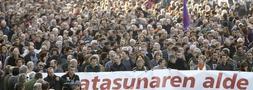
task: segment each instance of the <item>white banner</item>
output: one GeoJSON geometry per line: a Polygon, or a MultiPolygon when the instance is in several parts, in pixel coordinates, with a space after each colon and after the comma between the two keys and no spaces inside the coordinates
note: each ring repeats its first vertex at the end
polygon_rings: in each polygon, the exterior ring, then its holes
{"type": "MultiPolygon", "coordinates": [[[[103,90],[253,90],[253,73],[247,72],[243,72],[221,71],[183,71],[164,69],[165,70],[143,71],[139,71],[133,72],[135,71],[117,72],[110,72],[88,73],[85,72],[81,73],[76,73],[79,75],[81,82],[81,86],[82,90],[96,90],[94,89],[103,90]]],[[[60,76],[64,74],[62,73],[57,73],[56,75],[60,76]]],[[[44,78],[47,74],[43,74],[44,78]]]]}

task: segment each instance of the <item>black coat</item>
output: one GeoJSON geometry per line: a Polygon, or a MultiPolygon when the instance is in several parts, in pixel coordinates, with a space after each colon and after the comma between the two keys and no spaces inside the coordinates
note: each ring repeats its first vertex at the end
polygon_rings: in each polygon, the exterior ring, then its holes
{"type": "Polygon", "coordinates": [[[126,68],[122,63],[118,65],[119,64],[114,63],[111,67],[110,69],[112,69],[109,71],[126,71],[127,69],[126,68]]]}
{"type": "Polygon", "coordinates": [[[61,80],[60,82],[61,78],[55,75],[51,77],[49,76],[48,76],[45,78],[43,79],[49,83],[49,88],[52,89],[57,90],[61,90],[62,89],[61,80]]]}
{"type": "Polygon", "coordinates": [[[79,81],[80,83],[80,79],[79,76],[75,74],[73,77],[70,77],[68,73],[64,75],[61,77],[61,82],[63,89],[61,90],[72,90],[73,89],[73,85],[74,87],[79,81]]]}

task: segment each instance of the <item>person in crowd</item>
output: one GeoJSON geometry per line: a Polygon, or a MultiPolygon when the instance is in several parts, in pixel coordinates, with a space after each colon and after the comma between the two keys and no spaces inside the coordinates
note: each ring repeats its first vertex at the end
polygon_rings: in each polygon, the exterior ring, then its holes
{"type": "Polygon", "coordinates": [[[148,70],[146,66],[143,64],[145,64],[144,57],[143,58],[140,54],[138,57],[137,55],[136,61],[136,65],[133,69],[133,71],[147,71],[148,70]]]}
{"type": "Polygon", "coordinates": [[[167,63],[165,59],[161,59],[158,61],[158,65],[152,68],[155,69],[167,69],[167,63]]]}
{"type": "Polygon", "coordinates": [[[26,82],[25,81],[24,87],[25,85],[25,90],[33,90],[33,88],[37,80],[42,79],[42,74],[40,73],[36,73],[34,78],[26,82]]]}
{"type": "Polygon", "coordinates": [[[242,62],[247,63],[248,67],[248,71],[252,71],[253,67],[253,57],[252,53],[248,52],[246,54],[246,60],[242,62]]]}
{"type": "Polygon", "coordinates": [[[158,51],[154,52],[154,59],[149,62],[150,68],[152,68],[158,65],[158,62],[161,58],[162,60],[162,52],[161,51],[158,51]]]}
{"type": "Polygon", "coordinates": [[[49,89],[60,90],[62,90],[61,83],[61,78],[60,77],[55,75],[54,72],[54,68],[53,67],[49,67],[47,70],[47,74],[48,76],[43,79],[49,83],[49,89]]]}
{"type": "Polygon", "coordinates": [[[134,65],[134,64],[130,57],[129,56],[129,52],[127,51],[122,51],[122,63],[125,67],[126,66],[127,71],[131,71],[133,69],[134,65]]]}
{"type": "Polygon", "coordinates": [[[15,48],[12,48],[11,52],[12,50],[12,54],[10,56],[6,58],[5,65],[17,66],[16,65],[16,61],[21,58],[22,58],[20,55],[19,49],[17,47],[13,47],[15,48]]]}
{"type": "Polygon", "coordinates": [[[36,64],[39,62],[39,55],[35,53],[35,51],[33,50],[35,50],[33,46],[29,46],[28,49],[29,50],[28,54],[24,57],[25,59],[25,63],[30,62],[28,61],[32,61],[35,65],[36,64]]]}
{"type": "Polygon", "coordinates": [[[26,74],[22,73],[23,74],[19,74],[17,82],[14,87],[14,90],[25,90],[24,85],[27,80],[27,78],[26,74]]]}
{"type": "Polygon", "coordinates": [[[207,64],[206,63],[206,59],[205,55],[200,55],[199,57],[198,55],[197,61],[198,59],[198,64],[196,68],[195,66],[195,70],[211,70],[210,66],[207,64]]]}
{"type": "Polygon", "coordinates": [[[0,61],[0,89],[3,90],[4,85],[3,87],[4,83],[3,85],[4,81],[4,72],[2,68],[2,64],[3,66],[2,61],[0,61]]]}
{"type": "MultiPolygon", "coordinates": [[[[215,70],[218,64],[219,56],[217,52],[214,52],[212,55],[206,62],[207,65],[210,66],[211,70],[215,70]]],[[[207,56],[206,58],[208,58],[207,56]]]]}
{"type": "Polygon", "coordinates": [[[51,66],[54,70],[54,72],[58,73],[63,72],[62,67],[61,69],[57,61],[53,59],[53,60],[50,61],[50,68],[51,66]]]}
{"type": "Polygon", "coordinates": [[[126,71],[126,68],[122,62],[122,60],[120,56],[119,55],[115,55],[113,58],[114,62],[115,61],[110,67],[110,71],[126,71]]]}
{"type": "Polygon", "coordinates": [[[100,60],[98,55],[92,55],[89,60],[90,64],[90,65],[87,66],[85,71],[88,72],[99,72],[103,71],[104,68],[103,67],[100,63],[99,65],[99,60],[100,60]]]}
{"type": "Polygon", "coordinates": [[[229,59],[229,56],[226,54],[225,54],[221,56],[219,61],[222,61],[217,65],[216,70],[226,70],[233,71],[234,69],[234,67],[231,61],[232,61],[230,57],[229,59]]]}
{"type": "Polygon", "coordinates": [[[34,63],[31,61],[30,60],[27,64],[27,68],[28,68],[27,74],[28,80],[32,79],[32,77],[30,77],[34,74],[35,76],[34,67],[34,63]]]}
{"type": "Polygon", "coordinates": [[[13,68],[12,70],[12,74],[8,80],[8,87],[7,85],[8,89],[13,90],[14,90],[15,84],[17,83],[18,79],[19,72],[19,68],[13,68]]]}
{"type": "Polygon", "coordinates": [[[74,88],[72,86],[80,83],[80,81],[79,76],[75,74],[76,69],[75,71],[76,68],[73,66],[69,66],[68,70],[69,71],[60,78],[62,78],[61,83],[63,86],[62,90],[69,90],[74,88]]]}
{"type": "Polygon", "coordinates": [[[12,72],[11,74],[12,68],[10,65],[7,65],[5,69],[5,75],[3,81],[3,90],[9,90],[9,86],[8,83],[9,85],[8,81],[11,76],[12,72]]]}

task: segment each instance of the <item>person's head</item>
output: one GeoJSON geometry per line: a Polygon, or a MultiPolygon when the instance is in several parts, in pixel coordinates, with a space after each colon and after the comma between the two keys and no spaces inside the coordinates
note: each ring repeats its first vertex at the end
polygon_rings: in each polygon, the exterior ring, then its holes
{"type": "Polygon", "coordinates": [[[114,60],[116,64],[121,64],[121,59],[119,55],[115,55],[113,58],[113,60],[114,60]]]}
{"type": "Polygon", "coordinates": [[[160,50],[160,44],[159,43],[155,43],[153,46],[153,50],[156,51],[160,50]]]}
{"type": "Polygon", "coordinates": [[[243,54],[245,51],[243,46],[238,46],[237,49],[237,53],[243,54]]]}
{"type": "Polygon", "coordinates": [[[94,66],[98,65],[99,63],[99,56],[97,55],[92,55],[89,60],[91,65],[94,66]]]}
{"type": "Polygon", "coordinates": [[[68,73],[71,77],[72,76],[75,74],[76,68],[73,66],[69,66],[68,69],[68,73]]]}
{"type": "Polygon", "coordinates": [[[15,47],[12,52],[13,55],[20,55],[19,49],[16,47],[15,47]]]}
{"type": "Polygon", "coordinates": [[[5,66],[4,71],[5,75],[11,74],[12,70],[10,65],[6,65],[8,66],[5,66]]]}
{"type": "Polygon", "coordinates": [[[43,70],[45,66],[46,65],[42,62],[39,62],[37,68],[39,70],[43,70]]]}
{"type": "Polygon", "coordinates": [[[201,54],[201,50],[199,48],[195,48],[192,53],[192,55],[196,57],[197,56],[201,54]]]}
{"type": "Polygon", "coordinates": [[[73,59],[73,55],[68,55],[67,58],[67,62],[69,62],[73,59]]]}
{"type": "Polygon", "coordinates": [[[143,67],[145,62],[143,56],[137,56],[136,65],[138,67],[143,67]]]}
{"type": "Polygon", "coordinates": [[[18,58],[15,62],[17,67],[21,67],[22,66],[24,61],[23,58],[18,58]]]}
{"type": "Polygon", "coordinates": [[[162,67],[167,67],[167,63],[165,59],[160,59],[158,62],[159,66],[162,67]]]}
{"type": "Polygon", "coordinates": [[[27,62],[27,66],[29,70],[33,70],[34,68],[34,63],[32,61],[28,61],[30,62],[27,62]]]}
{"type": "Polygon", "coordinates": [[[70,65],[75,67],[75,69],[78,65],[78,61],[75,59],[71,59],[70,64],[69,62],[70,65]]]}
{"type": "Polygon", "coordinates": [[[54,59],[53,58],[50,62],[50,67],[54,67],[53,68],[57,67],[57,61],[54,59]]]}
{"type": "Polygon", "coordinates": [[[19,69],[19,72],[22,73],[26,74],[28,70],[28,67],[26,65],[22,65],[19,69]]]}
{"type": "Polygon", "coordinates": [[[129,56],[129,52],[127,51],[123,51],[122,54],[122,58],[127,59],[129,56]]]}
{"type": "Polygon", "coordinates": [[[4,19],[0,21],[0,26],[2,27],[6,27],[6,21],[4,19]]]}
{"type": "Polygon", "coordinates": [[[249,66],[248,63],[244,62],[242,62],[240,66],[240,70],[243,71],[248,71],[249,66]]]}
{"type": "Polygon", "coordinates": [[[59,54],[58,51],[58,49],[57,48],[53,48],[52,50],[51,48],[51,52],[52,56],[55,56],[59,54]]]}
{"type": "Polygon", "coordinates": [[[221,55],[221,62],[225,62],[224,63],[228,61],[229,57],[228,55],[221,55]]]}
{"type": "Polygon", "coordinates": [[[35,83],[33,87],[33,90],[42,90],[42,83],[35,83]]]}
{"type": "Polygon", "coordinates": [[[23,74],[19,74],[18,78],[18,82],[21,83],[25,84],[23,83],[25,83],[27,78],[26,74],[22,73],[23,74]]]}
{"type": "Polygon", "coordinates": [[[42,79],[43,77],[41,73],[36,73],[34,79],[39,80],[37,79],[42,79]]]}
{"type": "Polygon", "coordinates": [[[154,54],[154,59],[157,60],[161,59],[162,57],[162,52],[160,51],[155,51],[154,54]]]}
{"type": "Polygon", "coordinates": [[[252,53],[248,53],[250,52],[246,53],[246,57],[249,59],[246,60],[253,60],[253,56],[252,53]]]}
{"type": "Polygon", "coordinates": [[[200,64],[204,64],[206,60],[206,56],[204,55],[199,55],[197,59],[198,63],[200,64]]]}
{"type": "Polygon", "coordinates": [[[47,70],[48,77],[49,76],[53,76],[54,74],[54,68],[53,67],[49,67],[47,70]]]}

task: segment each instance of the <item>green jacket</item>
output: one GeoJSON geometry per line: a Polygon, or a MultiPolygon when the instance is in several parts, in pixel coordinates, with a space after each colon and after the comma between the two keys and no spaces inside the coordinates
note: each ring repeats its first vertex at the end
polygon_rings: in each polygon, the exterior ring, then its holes
{"type": "Polygon", "coordinates": [[[25,88],[24,90],[33,90],[34,84],[35,84],[37,80],[35,79],[31,79],[33,80],[30,80],[24,84],[25,88]]]}

